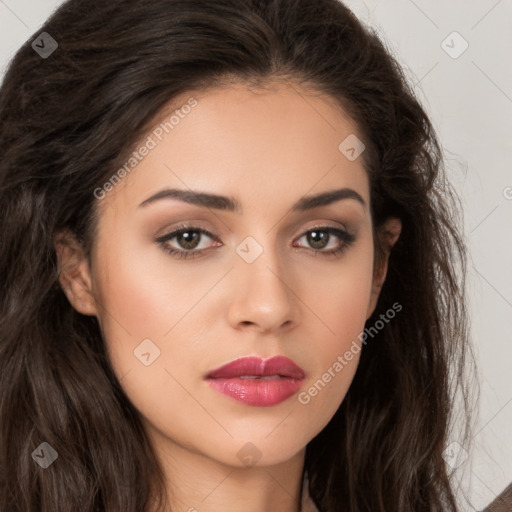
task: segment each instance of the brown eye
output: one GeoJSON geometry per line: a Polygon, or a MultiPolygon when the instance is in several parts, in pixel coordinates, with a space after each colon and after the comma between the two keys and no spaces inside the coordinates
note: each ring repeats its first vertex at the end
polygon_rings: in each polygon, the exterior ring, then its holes
{"type": "MultiPolygon", "coordinates": [[[[199,227],[181,226],[158,238],[156,242],[160,244],[166,252],[174,256],[184,259],[184,258],[201,256],[199,255],[208,248],[208,243],[203,241],[208,238],[213,239],[216,237],[208,231],[199,227]],[[206,247],[197,247],[203,243],[206,243],[206,247]],[[175,241],[171,243],[174,239],[175,241]]],[[[215,243],[218,245],[223,245],[218,242],[215,243]]],[[[210,241],[210,246],[212,245],[210,241]]]]}
{"type": "Polygon", "coordinates": [[[172,238],[176,238],[176,240],[181,247],[182,248],[190,250],[196,248],[201,238],[202,234],[198,231],[188,230],[190,231],[180,232],[172,238]]]}
{"type": "Polygon", "coordinates": [[[341,229],[330,226],[319,226],[309,230],[298,239],[306,238],[306,246],[301,244],[298,247],[304,247],[308,246],[313,250],[315,255],[318,253],[328,255],[333,255],[338,254],[349,248],[356,238],[355,235],[341,229]]]}
{"type": "Polygon", "coordinates": [[[321,249],[325,248],[328,242],[329,242],[330,234],[324,231],[320,231],[314,230],[316,231],[309,231],[306,236],[308,242],[312,248],[317,249],[321,249]]]}

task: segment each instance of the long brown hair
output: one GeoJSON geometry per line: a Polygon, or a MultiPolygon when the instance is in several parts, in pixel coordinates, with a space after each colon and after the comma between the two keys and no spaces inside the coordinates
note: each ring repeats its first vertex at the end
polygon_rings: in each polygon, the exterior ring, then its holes
{"type": "Polygon", "coordinates": [[[59,285],[54,236],[64,229],[72,231],[88,251],[93,241],[98,202],[93,193],[117,171],[154,116],[178,94],[236,80],[262,83],[275,79],[311,86],[335,99],[358,124],[367,147],[363,155],[370,182],[376,261],[383,256],[378,234],[384,220],[393,215],[402,220],[402,233],[390,256],[388,275],[375,312],[366,323],[371,326],[397,301],[404,309],[365,345],[354,381],[333,420],[307,445],[306,460],[311,495],[321,512],[455,511],[457,507],[442,452],[448,440],[454,392],[459,389],[468,408],[470,394],[463,379],[468,354],[465,293],[465,247],[458,225],[459,204],[444,174],[441,149],[430,122],[396,63],[377,36],[336,0],[68,0],[18,52],[10,64],[0,91],[0,238],[0,509],[4,512],[138,512],[147,509],[155,482],[163,487],[162,473],[135,408],[131,405],[109,363],[96,317],[83,316],[72,308],[59,285]],[[31,455],[45,441],[59,454],[56,462],[44,470],[31,455]],[[42,32],[47,32],[59,46],[45,59],[30,44],[42,32]]]}

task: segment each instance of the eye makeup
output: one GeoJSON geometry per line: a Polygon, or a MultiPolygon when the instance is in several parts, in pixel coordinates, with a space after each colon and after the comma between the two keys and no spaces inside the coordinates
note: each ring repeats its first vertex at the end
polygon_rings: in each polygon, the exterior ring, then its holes
{"type": "MultiPolygon", "coordinates": [[[[212,233],[208,230],[200,226],[183,224],[158,237],[155,241],[160,245],[163,250],[175,258],[182,259],[202,257],[214,247],[219,247],[223,245],[218,236],[212,233]],[[214,246],[210,247],[198,249],[196,248],[205,236],[213,240],[214,246]],[[169,243],[175,239],[175,244],[169,243]]],[[[348,249],[356,241],[356,235],[340,228],[327,225],[318,225],[312,227],[307,230],[296,240],[300,240],[306,237],[306,244],[310,245],[309,248],[303,245],[293,245],[293,247],[308,250],[315,256],[320,254],[326,256],[339,256],[348,249]],[[339,240],[337,244],[334,248],[325,249],[330,243],[333,237],[339,240]]]]}

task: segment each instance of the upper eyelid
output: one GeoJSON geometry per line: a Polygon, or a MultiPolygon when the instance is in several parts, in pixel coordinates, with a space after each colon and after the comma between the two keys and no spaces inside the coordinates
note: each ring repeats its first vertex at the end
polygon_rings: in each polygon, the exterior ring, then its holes
{"type": "Polygon", "coordinates": [[[219,238],[210,230],[201,226],[195,225],[191,225],[189,226],[179,226],[175,228],[170,229],[157,237],[157,241],[163,239],[168,238],[171,234],[172,237],[177,236],[180,232],[193,231],[198,231],[209,236],[213,238],[219,238]]]}

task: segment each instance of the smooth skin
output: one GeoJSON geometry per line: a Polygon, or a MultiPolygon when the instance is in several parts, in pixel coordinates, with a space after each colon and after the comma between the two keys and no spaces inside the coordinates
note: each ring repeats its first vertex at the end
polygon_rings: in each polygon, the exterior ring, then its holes
{"type": "MultiPolygon", "coordinates": [[[[359,353],[307,404],[300,403],[297,394],[271,407],[251,407],[211,389],[204,377],[211,370],[240,357],[285,355],[305,370],[306,378],[301,391],[306,391],[356,342],[375,306],[386,275],[387,262],[375,269],[368,177],[360,157],[350,162],[337,146],[351,133],[363,139],[357,127],[330,98],[304,90],[289,82],[257,90],[240,83],[189,93],[173,101],[172,111],[193,96],[199,103],[104,199],[98,200],[99,226],[89,262],[76,242],[58,237],[56,244],[61,268],[60,283],[76,311],[98,318],[115,372],[127,396],[139,412],[164,468],[172,503],[177,511],[244,511],[250,502],[252,512],[274,510],[293,512],[300,510],[300,493],[306,444],[329,422],[345,396],[357,368],[359,353]],[[140,206],[147,198],[168,187],[216,194],[237,199],[241,212],[194,205],[175,198],[163,198],[140,206]],[[303,211],[292,211],[292,206],[303,197],[345,188],[355,191],[364,201],[348,198],[303,211]],[[161,354],[147,367],[133,353],[145,338],[159,348],[161,354]],[[161,243],[156,240],[182,224],[212,232],[213,237],[192,231],[184,238],[178,236],[161,243]],[[337,255],[325,253],[345,245],[344,239],[316,228],[327,226],[347,231],[356,238],[337,255]],[[249,252],[260,246],[264,251],[249,264],[236,249],[250,236],[249,252]],[[188,252],[188,258],[170,255],[164,247],[188,252]],[[249,452],[255,465],[242,457],[249,452]],[[195,232],[196,247],[189,243],[195,232]]],[[[389,219],[382,234],[389,251],[400,235],[400,220],[389,219]]]]}

